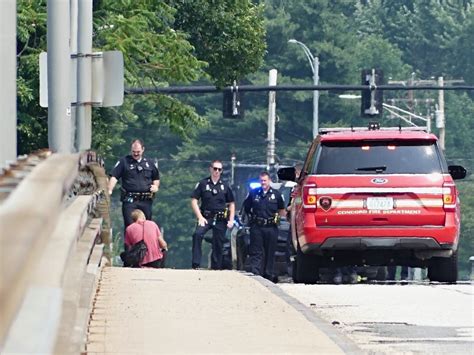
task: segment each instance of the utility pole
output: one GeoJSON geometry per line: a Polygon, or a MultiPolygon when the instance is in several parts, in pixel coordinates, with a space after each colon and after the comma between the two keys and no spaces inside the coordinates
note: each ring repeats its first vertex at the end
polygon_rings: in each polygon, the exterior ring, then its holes
{"type": "Polygon", "coordinates": [[[68,153],[72,152],[71,128],[71,86],[70,69],[71,65],[70,56],[70,4],[69,0],[47,0],[47,46],[48,52],[47,65],[50,69],[47,74],[48,78],[48,141],[50,149],[56,152],[64,153],[68,153]]]}
{"type": "MultiPolygon", "coordinates": [[[[314,92],[313,90],[313,140],[318,135],[319,131],[319,91],[315,90],[314,92]]],[[[314,85],[318,85],[319,83],[319,58],[315,55],[313,62],[313,81],[314,85]]]]}
{"type": "Polygon", "coordinates": [[[7,161],[14,161],[17,156],[17,138],[16,92],[16,0],[2,0],[0,3],[0,75],[1,79],[0,92],[0,121],[1,125],[0,134],[0,170],[7,166],[7,161]]]}
{"type": "MultiPolygon", "coordinates": [[[[452,86],[452,84],[464,84],[464,80],[458,79],[446,80],[441,76],[436,80],[433,78],[429,80],[415,80],[413,75],[407,82],[401,81],[389,81],[389,84],[400,84],[404,85],[407,84],[411,87],[431,85],[432,86],[437,86],[440,88],[446,87],[447,90],[457,88],[452,86]]],[[[438,89],[438,102],[436,105],[435,118],[436,116],[436,127],[439,131],[439,144],[442,150],[445,150],[445,116],[444,89],[438,89]]],[[[408,102],[409,112],[399,109],[398,110],[412,117],[418,118],[427,121],[427,126],[429,132],[430,130],[430,117],[426,118],[426,119],[416,115],[414,113],[418,100],[414,98],[413,90],[408,90],[408,102]]],[[[432,99],[425,99],[421,101],[428,105],[428,111],[431,104],[436,101],[432,99]]],[[[403,99],[390,99],[391,102],[406,101],[403,99]]],[[[397,116],[407,121],[408,120],[398,114],[397,116]]]]}
{"type": "MultiPolygon", "coordinates": [[[[414,94],[413,90],[409,90],[407,93],[408,97],[408,105],[409,111],[415,113],[414,94]]],[[[408,86],[413,86],[413,85],[415,81],[415,73],[412,73],[410,78],[408,81],[408,86]]]]}
{"type": "MultiPolygon", "coordinates": [[[[270,173],[275,163],[275,130],[276,108],[276,91],[269,91],[268,121],[267,134],[267,169],[270,173]]],[[[277,69],[273,69],[269,71],[269,86],[276,86],[277,82],[277,69]]]]}
{"type": "Polygon", "coordinates": [[[78,43],[77,66],[77,104],[76,109],[77,115],[76,120],[77,134],[76,145],[78,151],[86,150],[91,148],[92,124],[91,122],[92,108],[92,104],[91,100],[92,94],[92,15],[92,0],[80,0],[78,4],[78,43]]]}
{"type": "MultiPolygon", "coordinates": [[[[438,107],[436,111],[436,126],[439,130],[439,141],[440,147],[444,152],[445,148],[445,123],[444,100],[444,90],[440,90],[438,94],[438,107]]],[[[438,78],[438,86],[444,86],[444,81],[442,76],[438,78]]]]}
{"type": "MultiPolygon", "coordinates": [[[[72,79],[77,78],[77,58],[78,46],[77,42],[78,36],[78,0],[70,0],[70,44],[71,58],[73,58],[71,67],[72,69],[72,79]]],[[[71,137],[72,147],[73,151],[77,151],[76,137],[77,117],[76,106],[73,104],[71,107],[71,137]]],[[[73,103],[77,102],[77,86],[74,81],[71,90],[71,102],[73,103]]]]}
{"type": "Polygon", "coordinates": [[[92,19],[93,13],[92,0],[48,0],[48,53],[40,53],[40,106],[48,108],[48,130],[49,146],[53,151],[62,152],[72,152],[74,148],[79,151],[90,149],[91,145],[92,127],[91,119],[92,105],[104,107],[120,106],[123,102],[124,92],[124,75],[123,54],[119,51],[109,51],[92,53],[92,19]],[[70,107],[76,105],[74,114],[70,107]]]}

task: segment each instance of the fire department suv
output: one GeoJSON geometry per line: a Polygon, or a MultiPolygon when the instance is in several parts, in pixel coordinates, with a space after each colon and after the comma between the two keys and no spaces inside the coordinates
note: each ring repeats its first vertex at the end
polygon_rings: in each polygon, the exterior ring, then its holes
{"type": "MultiPolygon", "coordinates": [[[[457,189],[453,180],[465,178],[466,170],[460,166],[447,166],[435,135],[423,131],[403,128],[380,128],[376,127],[322,130],[310,147],[294,193],[291,221],[293,244],[296,253],[293,274],[294,282],[313,283],[318,281],[320,267],[351,265],[403,265],[428,268],[428,276],[431,281],[452,282],[457,281],[457,253],[460,230],[460,203],[457,189]]],[[[282,168],[278,173],[281,180],[295,180],[295,168],[282,168]]]]}

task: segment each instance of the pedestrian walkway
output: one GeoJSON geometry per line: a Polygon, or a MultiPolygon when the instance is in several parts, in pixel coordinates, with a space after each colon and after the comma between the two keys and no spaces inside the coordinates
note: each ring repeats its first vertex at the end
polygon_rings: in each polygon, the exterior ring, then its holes
{"type": "Polygon", "coordinates": [[[343,353],[341,349],[325,334],[293,307],[272,292],[257,278],[233,271],[146,269],[116,268],[110,267],[103,269],[92,311],[86,348],[86,354],[197,354],[245,354],[282,353],[289,354],[312,353],[326,354],[343,353]]]}

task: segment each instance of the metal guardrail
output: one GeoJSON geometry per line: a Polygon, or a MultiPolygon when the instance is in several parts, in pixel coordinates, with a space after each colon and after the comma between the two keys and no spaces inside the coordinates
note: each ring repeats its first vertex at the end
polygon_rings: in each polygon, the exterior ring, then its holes
{"type": "Polygon", "coordinates": [[[4,195],[0,203],[0,249],[2,253],[0,260],[0,347],[0,353],[79,353],[85,338],[86,326],[98,268],[104,265],[103,253],[104,244],[98,244],[102,239],[104,221],[108,219],[108,197],[103,192],[105,172],[96,156],[90,152],[80,154],[57,154],[45,153],[40,157],[27,157],[24,164],[12,164],[0,177],[0,189],[4,195]],[[91,190],[83,194],[84,186],[91,190]]]}

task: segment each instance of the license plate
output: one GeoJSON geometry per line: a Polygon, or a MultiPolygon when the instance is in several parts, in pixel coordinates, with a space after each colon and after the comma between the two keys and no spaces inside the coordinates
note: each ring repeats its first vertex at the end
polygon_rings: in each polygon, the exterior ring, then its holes
{"type": "Polygon", "coordinates": [[[389,210],[393,209],[393,198],[389,197],[368,197],[367,200],[367,209],[370,210],[389,210]]]}

